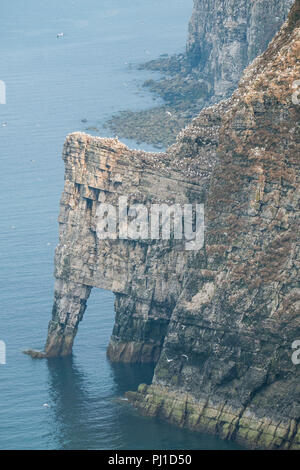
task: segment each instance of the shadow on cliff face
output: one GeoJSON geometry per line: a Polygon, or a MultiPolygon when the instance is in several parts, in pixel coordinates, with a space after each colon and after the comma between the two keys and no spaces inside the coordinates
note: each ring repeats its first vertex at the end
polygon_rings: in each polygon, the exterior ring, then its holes
{"type": "Polygon", "coordinates": [[[151,384],[153,379],[155,364],[125,364],[111,363],[110,365],[113,372],[114,377],[114,381],[117,388],[117,395],[122,395],[130,389],[129,387],[133,385],[137,388],[141,382],[140,380],[143,376],[146,384],[151,384]]]}
{"type": "Polygon", "coordinates": [[[102,433],[106,434],[105,425],[103,431],[99,425],[99,421],[104,421],[107,426],[115,421],[122,420],[124,403],[116,401],[116,397],[123,395],[126,390],[131,387],[136,388],[142,380],[151,384],[154,366],[120,364],[111,366],[111,381],[98,381],[91,394],[89,373],[83,372],[73,356],[66,357],[47,359],[49,375],[48,381],[51,400],[49,406],[55,431],[55,436],[59,438],[58,448],[72,449],[99,448],[102,444],[101,440],[106,438],[102,433]]]}

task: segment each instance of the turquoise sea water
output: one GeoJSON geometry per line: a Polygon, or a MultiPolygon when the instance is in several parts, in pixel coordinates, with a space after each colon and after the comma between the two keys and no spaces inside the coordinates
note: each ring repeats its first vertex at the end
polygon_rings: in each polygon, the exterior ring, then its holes
{"type": "Polygon", "coordinates": [[[125,403],[117,399],[127,390],[134,389],[142,382],[150,383],[153,371],[149,366],[110,365],[105,354],[113,324],[113,294],[98,290],[92,292],[85,318],[80,327],[72,358],[49,360],[33,360],[20,352],[29,348],[43,349],[53,298],[53,259],[58,230],[57,221],[60,194],[62,190],[64,170],[61,158],[62,145],[67,134],[91,126],[100,128],[111,114],[122,109],[141,109],[153,104],[152,97],[137,87],[152,74],[136,71],[129,63],[136,65],[165,53],[183,52],[186,39],[188,21],[192,10],[192,0],[54,0],[50,2],[12,0],[1,3],[0,32],[0,80],[5,81],[7,89],[7,105],[0,105],[0,157],[1,179],[0,194],[1,208],[0,233],[0,340],[5,341],[7,349],[7,364],[0,366],[0,449],[207,449],[236,448],[233,444],[225,443],[213,437],[191,433],[159,421],[142,418],[125,403]],[[57,39],[56,34],[64,32],[64,38],[57,39]],[[89,119],[85,125],[80,119],[89,119]]]}

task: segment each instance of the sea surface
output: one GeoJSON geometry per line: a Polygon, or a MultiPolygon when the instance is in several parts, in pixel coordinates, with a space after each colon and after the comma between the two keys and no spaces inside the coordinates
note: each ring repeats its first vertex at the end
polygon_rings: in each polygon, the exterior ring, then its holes
{"type": "MultiPolygon", "coordinates": [[[[22,354],[22,349],[43,349],[53,301],[53,260],[58,231],[57,219],[64,172],[61,154],[64,139],[68,133],[88,128],[99,128],[88,132],[109,136],[102,126],[113,113],[125,109],[139,110],[154,105],[153,97],[140,87],[144,80],[159,75],[135,69],[139,63],[156,58],[161,54],[183,52],[187,34],[187,26],[192,10],[192,0],[52,0],[48,3],[37,0],[12,0],[1,3],[0,32],[0,79],[7,84],[7,104],[0,104],[0,197],[1,207],[0,230],[0,341],[7,343],[6,365],[0,365],[0,449],[227,449],[236,447],[213,437],[189,432],[157,420],[141,418],[122,398],[126,390],[134,390],[140,382],[150,383],[153,372],[152,366],[111,365],[106,358],[106,349],[114,322],[113,293],[94,289],[84,319],[80,326],[72,358],[36,360],[22,354]],[[65,36],[56,38],[61,31],[65,36]]],[[[138,144],[124,140],[136,148],[138,144]]],[[[153,150],[145,145],[138,148],[153,150]]]]}

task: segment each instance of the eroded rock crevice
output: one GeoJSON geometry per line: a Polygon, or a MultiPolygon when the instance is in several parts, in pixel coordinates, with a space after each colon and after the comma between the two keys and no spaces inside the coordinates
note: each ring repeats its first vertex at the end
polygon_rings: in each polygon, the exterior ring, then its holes
{"type": "Polygon", "coordinates": [[[142,385],[137,392],[127,394],[131,401],[146,415],[163,416],[178,425],[205,432],[209,431],[227,439],[234,439],[251,447],[293,449],[300,449],[300,432],[299,428],[300,408],[299,368],[291,360],[293,341],[300,336],[299,243],[299,221],[300,131],[299,126],[300,106],[292,100],[293,83],[300,74],[300,2],[296,1],[288,21],[263,55],[254,61],[246,71],[223,116],[219,139],[218,160],[212,173],[206,204],[206,245],[207,265],[204,270],[202,262],[189,271],[191,275],[173,312],[161,356],[151,386],[142,385]]]}
{"type": "Polygon", "coordinates": [[[46,356],[69,354],[91,287],[109,289],[116,294],[116,321],[108,352],[112,360],[128,362],[157,362],[152,386],[141,385],[137,392],[128,392],[128,398],[146,415],[163,417],[177,424],[194,430],[215,433],[226,439],[235,439],[252,447],[300,449],[300,369],[291,360],[293,341],[300,338],[299,244],[300,106],[292,100],[293,84],[300,76],[300,1],[297,0],[287,21],[265,52],[249,66],[231,98],[202,111],[178,137],[176,143],[164,153],[152,154],[131,150],[117,140],[96,138],[80,133],[68,135],[64,148],[65,182],[59,219],[60,239],[55,258],[55,301],[46,348],[46,356]],[[127,195],[129,203],[149,204],[156,202],[205,203],[205,247],[197,251],[187,251],[182,244],[171,241],[98,240],[96,233],[96,209],[105,202],[116,205],[120,195],[127,195]]]}
{"type": "Polygon", "coordinates": [[[114,362],[158,362],[172,313],[183,288],[186,274],[185,265],[194,255],[185,249],[184,240],[102,240],[97,237],[97,208],[105,203],[118,207],[119,197],[127,197],[128,205],[140,203],[146,205],[165,203],[169,204],[204,203],[208,189],[210,175],[217,158],[216,151],[218,142],[219,110],[225,109],[226,105],[222,103],[219,108],[210,109],[194,122],[193,126],[166,153],[154,154],[131,150],[117,140],[96,138],[80,133],[71,134],[66,141],[63,154],[65,165],[65,187],[61,200],[59,220],[60,238],[55,257],[55,299],[45,352],[47,356],[67,355],[71,353],[74,338],[83,315],[91,288],[96,287],[109,290],[115,293],[116,322],[108,349],[108,356],[114,362]],[[197,154],[197,162],[192,158],[197,154]]]}

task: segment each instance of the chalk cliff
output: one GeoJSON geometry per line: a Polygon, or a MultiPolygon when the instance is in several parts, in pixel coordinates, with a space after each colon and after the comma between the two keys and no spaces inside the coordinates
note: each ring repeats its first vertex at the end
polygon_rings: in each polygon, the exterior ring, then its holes
{"type": "Polygon", "coordinates": [[[300,339],[299,244],[299,161],[300,139],[299,127],[300,105],[292,99],[293,83],[300,78],[300,0],[297,0],[286,22],[266,51],[249,66],[231,98],[202,111],[178,137],[176,143],[164,153],[151,154],[129,149],[117,140],[96,138],[78,132],[67,137],[63,153],[66,169],[59,221],[60,239],[55,258],[55,299],[44,356],[69,355],[92,286],[112,290],[116,295],[116,321],[107,355],[113,361],[136,362],[157,362],[152,386],[141,385],[137,392],[128,392],[128,398],[146,415],[164,417],[174,423],[194,430],[215,433],[226,439],[234,439],[253,447],[300,449],[300,368],[291,361],[293,340],[300,339]],[[96,210],[103,202],[117,205],[118,196],[128,196],[129,203],[205,203],[205,246],[199,251],[187,251],[181,240],[99,240],[96,233],[96,210]]]}

